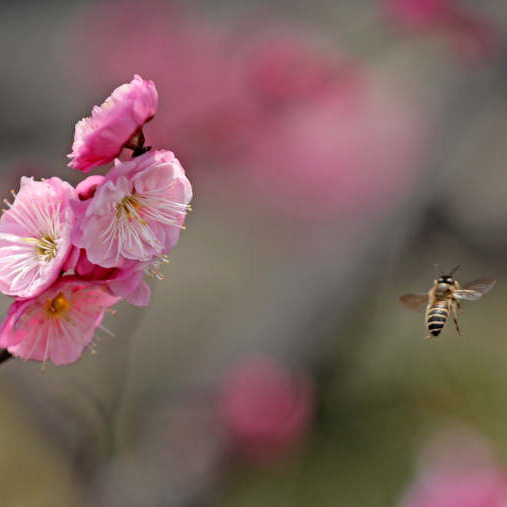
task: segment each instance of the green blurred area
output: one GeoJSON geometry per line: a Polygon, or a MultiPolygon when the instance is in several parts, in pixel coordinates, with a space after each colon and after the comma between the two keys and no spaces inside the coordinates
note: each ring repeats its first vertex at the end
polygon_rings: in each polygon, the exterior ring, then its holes
{"type": "Polygon", "coordinates": [[[78,507],[82,505],[83,492],[74,475],[73,467],[59,451],[53,447],[42,432],[37,430],[36,426],[23,410],[18,409],[15,402],[7,397],[5,393],[0,393],[0,463],[1,505],[12,507],[22,506],[31,507],[78,507]]]}

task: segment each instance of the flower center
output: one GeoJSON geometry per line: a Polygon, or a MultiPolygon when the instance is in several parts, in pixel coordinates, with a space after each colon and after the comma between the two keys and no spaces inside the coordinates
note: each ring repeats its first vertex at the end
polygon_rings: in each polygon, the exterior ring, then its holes
{"type": "Polygon", "coordinates": [[[52,299],[48,299],[45,303],[44,310],[46,317],[51,318],[58,318],[67,312],[71,306],[70,303],[62,292],[60,292],[52,299]]]}
{"type": "Polygon", "coordinates": [[[139,201],[139,197],[136,193],[132,193],[134,194],[124,197],[122,200],[117,206],[117,218],[120,218],[122,216],[126,217],[131,222],[134,218],[143,224],[146,224],[146,221],[139,215],[138,211],[142,207],[139,201]]]}
{"type": "Polygon", "coordinates": [[[48,262],[57,256],[58,248],[57,239],[53,237],[49,234],[45,234],[42,238],[33,238],[27,237],[22,239],[27,243],[35,245],[36,254],[39,260],[44,262],[48,262]]]}
{"type": "Polygon", "coordinates": [[[39,240],[37,244],[37,251],[39,258],[47,262],[55,257],[56,257],[58,250],[56,240],[47,234],[39,240]]]}

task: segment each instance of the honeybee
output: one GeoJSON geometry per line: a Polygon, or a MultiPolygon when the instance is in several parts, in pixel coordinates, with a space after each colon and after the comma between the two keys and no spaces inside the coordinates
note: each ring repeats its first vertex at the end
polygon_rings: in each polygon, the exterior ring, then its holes
{"type": "Polygon", "coordinates": [[[437,337],[441,332],[445,324],[450,313],[451,313],[458,335],[461,335],[457,317],[460,306],[460,301],[475,301],[481,298],[483,294],[489,292],[495,284],[497,280],[490,278],[486,278],[475,280],[466,284],[462,289],[459,284],[453,277],[459,266],[458,264],[448,275],[442,274],[438,279],[434,280],[434,284],[427,294],[404,294],[398,300],[413,310],[420,311],[426,306],[426,322],[429,333],[428,338],[437,337]]]}

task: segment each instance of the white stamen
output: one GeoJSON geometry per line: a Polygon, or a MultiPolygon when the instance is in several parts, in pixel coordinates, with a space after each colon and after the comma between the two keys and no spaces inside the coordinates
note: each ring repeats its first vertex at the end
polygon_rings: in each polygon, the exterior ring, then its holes
{"type": "Polygon", "coordinates": [[[159,280],[163,280],[164,278],[162,271],[163,264],[167,264],[170,262],[167,255],[160,255],[158,259],[153,262],[149,265],[145,271],[150,278],[156,277],[159,280]]]}

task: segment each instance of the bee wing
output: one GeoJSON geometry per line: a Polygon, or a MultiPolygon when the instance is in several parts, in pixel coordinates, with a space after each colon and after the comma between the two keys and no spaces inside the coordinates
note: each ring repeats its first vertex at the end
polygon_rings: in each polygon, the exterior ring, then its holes
{"type": "Polygon", "coordinates": [[[456,299],[470,301],[475,301],[481,298],[483,294],[484,293],[474,290],[465,289],[463,290],[455,290],[454,292],[454,296],[456,299]]]}
{"type": "Polygon", "coordinates": [[[497,280],[490,278],[484,278],[468,282],[464,287],[465,290],[470,290],[478,292],[481,294],[484,294],[490,291],[494,286],[497,280]]]}
{"type": "Polygon", "coordinates": [[[412,309],[416,311],[421,311],[428,303],[429,299],[428,294],[407,294],[400,296],[399,301],[403,304],[412,309]]]}
{"type": "Polygon", "coordinates": [[[481,298],[483,294],[487,293],[492,289],[496,282],[496,280],[491,278],[483,278],[485,279],[480,279],[469,282],[465,285],[463,290],[456,290],[454,293],[454,297],[461,300],[475,301],[481,298]]]}

